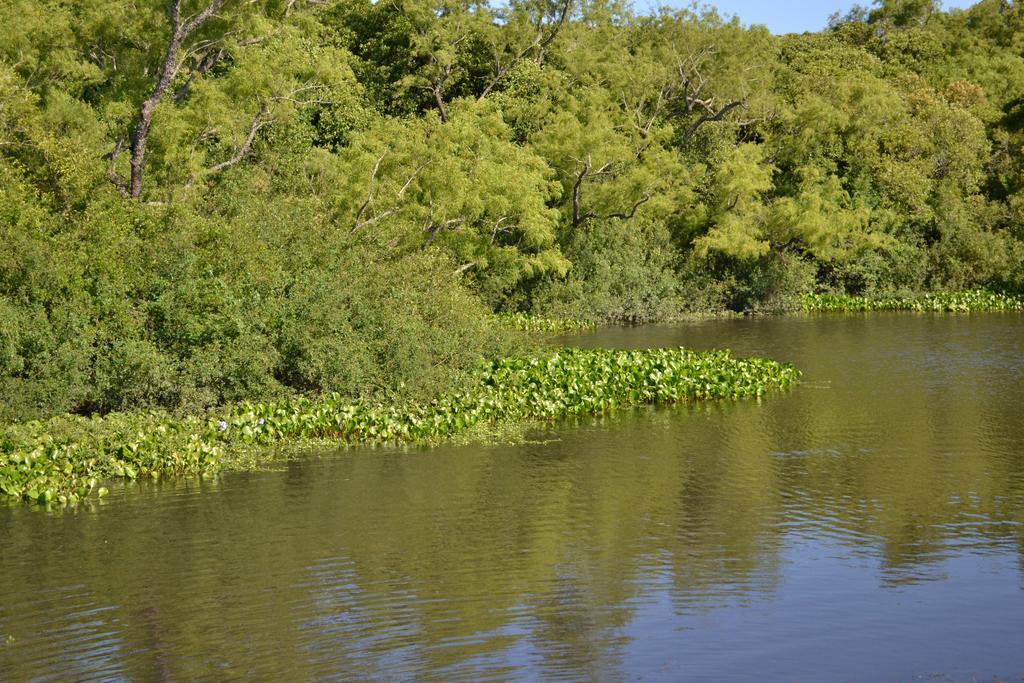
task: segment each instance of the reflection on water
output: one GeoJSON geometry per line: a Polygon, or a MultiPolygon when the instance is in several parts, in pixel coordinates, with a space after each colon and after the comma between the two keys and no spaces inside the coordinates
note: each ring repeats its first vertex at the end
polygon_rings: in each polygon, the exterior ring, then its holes
{"type": "Polygon", "coordinates": [[[883,315],[731,320],[679,326],[603,330],[572,340],[586,345],[727,347],[798,363],[806,382],[790,393],[755,402],[640,411],[539,430],[528,445],[330,453],[269,472],[228,475],[217,483],[173,482],[116,493],[98,508],[53,515],[26,507],[0,508],[0,680],[279,678],[283,679],[582,680],[664,679],[901,680],[941,674],[941,680],[1024,675],[1024,315],[932,316],[883,315]]]}

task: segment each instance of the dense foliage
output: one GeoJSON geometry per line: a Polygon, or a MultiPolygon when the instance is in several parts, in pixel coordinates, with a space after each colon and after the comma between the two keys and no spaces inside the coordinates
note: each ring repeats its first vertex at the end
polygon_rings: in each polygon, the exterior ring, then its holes
{"type": "Polygon", "coordinates": [[[268,403],[242,402],[222,417],[177,419],[161,414],[112,414],[102,418],[64,417],[12,425],[0,430],[0,494],[46,503],[74,503],[90,494],[103,479],[213,474],[229,460],[232,449],[296,438],[325,438],[350,443],[417,442],[447,437],[482,422],[605,413],[618,407],[760,396],[768,390],[786,388],[799,379],[799,372],[790,366],[759,358],[735,359],[726,351],[700,353],[684,349],[629,351],[566,349],[542,357],[510,358],[490,363],[478,370],[475,382],[464,391],[450,393],[430,401],[401,406],[352,403],[337,395],[315,400],[300,398],[268,403]]]}
{"type": "Polygon", "coordinates": [[[687,311],[796,309],[807,292],[876,297],[891,293],[988,289],[1020,292],[1024,278],[1024,6],[1008,0],[983,0],[969,10],[942,12],[932,0],[887,0],[849,13],[818,34],[776,36],[705,11],[675,10],[642,16],[610,0],[513,0],[507,3],[443,0],[4,0],[0,10],[0,167],[0,420],[157,408],[181,414],[235,402],[337,392],[352,398],[435,395],[457,375],[516,344],[489,314],[499,311],[585,319],[647,320],[687,311]]]}

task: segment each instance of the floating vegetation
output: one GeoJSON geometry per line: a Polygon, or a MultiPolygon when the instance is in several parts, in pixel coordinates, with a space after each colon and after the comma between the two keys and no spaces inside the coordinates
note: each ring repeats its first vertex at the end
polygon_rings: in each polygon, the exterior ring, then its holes
{"type": "Polygon", "coordinates": [[[696,352],[681,348],[660,350],[598,350],[564,349],[542,357],[504,359],[483,366],[470,390],[453,392],[423,404],[388,406],[354,403],[334,394],[320,399],[301,398],[267,403],[240,403],[219,416],[177,419],[162,413],[125,413],[89,418],[68,416],[10,425],[0,429],[0,493],[40,503],[73,504],[95,492],[104,496],[103,480],[117,477],[129,479],[174,475],[207,476],[229,467],[247,447],[301,439],[328,439],[344,443],[421,443],[444,439],[481,423],[603,413],[621,407],[699,400],[756,397],[774,389],[788,388],[801,374],[791,366],[760,358],[736,359],[728,351],[696,352]]]}
{"type": "Polygon", "coordinates": [[[974,290],[965,292],[945,293],[931,293],[908,297],[857,297],[844,295],[822,294],[809,294],[804,296],[803,303],[804,310],[810,312],[906,311],[934,312],[1024,311],[1024,298],[1007,294],[981,290],[974,290]]]}
{"type": "Polygon", "coordinates": [[[579,319],[567,318],[556,319],[543,317],[521,312],[515,313],[498,313],[495,317],[500,324],[510,328],[530,333],[545,332],[549,333],[581,331],[596,328],[595,323],[579,319]]]}

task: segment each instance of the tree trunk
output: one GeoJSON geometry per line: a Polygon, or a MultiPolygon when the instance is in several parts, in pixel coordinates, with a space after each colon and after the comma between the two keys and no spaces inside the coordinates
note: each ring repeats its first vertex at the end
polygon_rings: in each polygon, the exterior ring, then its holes
{"type": "Polygon", "coordinates": [[[135,200],[142,195],[146,147],[156,109],[181,67],[177,57],[184,42],[222,7],[226,0],[213,0],[204,10],[183,22],[181,18],[181,0],[172,0],[168,12],[172,31],[164,59],[157,74],[157,81],[151,94],[141,106],[137,122],[131,136],[130,180],[128,186],[128,195],[135,200]]]}

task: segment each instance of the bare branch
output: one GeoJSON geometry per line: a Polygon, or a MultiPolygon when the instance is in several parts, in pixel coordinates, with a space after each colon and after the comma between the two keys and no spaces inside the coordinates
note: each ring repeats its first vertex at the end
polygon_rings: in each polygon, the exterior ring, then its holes
{"type": "Polygon", "coordinates": [[[589,154],[587,160],[577,160],[578,170],[572,191],[572,225],[575,229],[588,220],[597,218],[604,219],[615,219],[629,220],[634,218],[639,208],[653,197],[650,193],[646,194],[627,211],[614,212],[602,215],[591,211],[584,212],[582,208],[582,187],[587,177],[598,177],[602,175],[610,175],[614,173],[614,166],[612,162],[608,162],[596,170],[592,170],[592,160],[589,154]]]}
{"type": "Polygon", "coordinates": [[[448,112],[443,97],[443,92],[445,84],[448,79],[454,72],[455,66],[450,64],[445,67],[441,76],[432,82],[429,88],[436,102],[441,120],[445,123],[448,121],[448,112]]]}
{"type": "Polygon", "coordinates": [[[391,207],[391,208],[364,221],[355,225],[350,232],[351,235],[363,228],[374,224],[398,212],[400,206],[396,205],[391,207]]]}
{"type": "Polygon", "coordinates": [[[703,115],[690,125],[683,136],[683,140],[687,141],[695,134],[699,127],[705,123],[717,121],[721,121],[729,112],[738,107],[742,106],[746,107],[746,99],[729,102],[716,112],[703,115]]]}
{"type": "Polygon", "coordinates": [[[115,187],[124,198],[130,198],[129,188],[127,183],[121,175],[111,168],[108,172],[108,178],[115,187]]]}
{"type": "MultiPolygon", "coordinates": [[[[225,4],[226,0],[211,0],[210,4],[203,10],[186,21],[180,28],[181,36],[183,40],[192,34],[214,15],[225,4]]],[[[180,13],[180,0],[172,0],[172,6],[173,4],[180,13]]]]}
{"type": "Polygon", "coordinates": [[[405,182],[396,195],[393,205],[388,209],[365,220],[361,221],[359,219],[373,200],[373,184],[385,154],[378,159],[371,174],[370,188],[370,195],[358,211],[350,234],[353,234],[363,228],[376,223],[398,212],[402,207],[401,200],[418,175],[430,162],[425,162],[415,169],[405,182]]]}
{"type": "Polygon", "coordinates": [[[355,224],[357,227],[353,227],[353,232],[357,229],[360,219],[365,211],[372,201],[374,196],[373,187],[378,172],[383,161],[389,152],[385,151],[377,160],[371,172],[369,187],[370,187],[367,198],[359,208],[355,217],[355,224]]]}
{"type": "Polygon", "coordinates": [[[502,227],[502,223],[510,218],[507,216],[503,216],[493,222],[493,228],[490,241],[492,245],[496,242],[497,235],[502,232],[507,232],[511,230],[511,227],[502,227]]]}
{"type": "Polygon", "coordinates": [[[129,198],[130,194],[128,185],[124,178],[117,172],[115,164],[117,159],[124,150],[124,144],[125,140],[123,135],[119,135],[116,140],[114,149],[103,157],[109,161],[108,173],[107,171],[108,178],[123,197],[129,198]]]}
{"type": "Polygon", "coordinates": [[[266,105],[264,104],[253,120],[245,140],[230,159],[210,167],[206,172],[208,174],[213,174],[221,172],[241,162],[250,152],[256,136],[261,129],[273,123],[274,119],[269,115],[269,111],[266,105]]]}
{"type": "Polygon", "coordinates": [[[404,196],[405,193],[411,185],[415,178],[425,167],[430,162],[426,162],[421,165],[411,174],[397,194],[397,198],[400,199],[404,196]]]}
{"type": "Polygon", "coordinates": [[[535,61],[539,65],[543,63],[544,55],[547,48],[553,41],[566,21],[572,6],[572,0],[564,0],[561,9],[560,15],[553,29],[541,43],[539,47],[538,55],[535,61]]]}
{"type": "Polygon", "coordinates": [[[616,218],[626,220],[632,219],[635,215],[640,206],[649,201],[653,197],[649,194],[647,194],[641,199],[635,203],[629,212],[613,212],[603,217],[607,219],[616,218]]]}
{"type": "Polygon", "coordinates": [[[446,123],[448,120],[448,113],[439,88],[433,88],[432,91],[438,108],[441,121],[446,123]]]}

